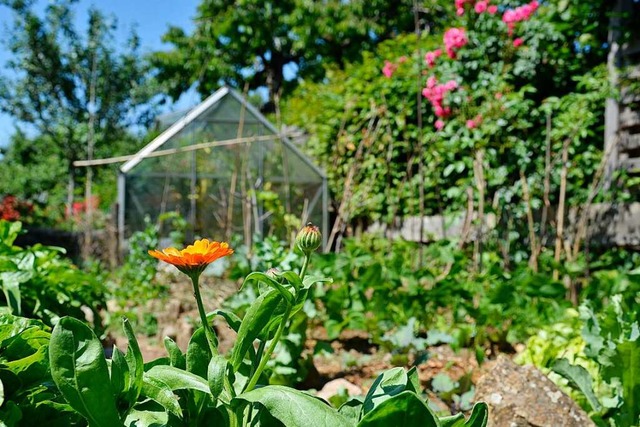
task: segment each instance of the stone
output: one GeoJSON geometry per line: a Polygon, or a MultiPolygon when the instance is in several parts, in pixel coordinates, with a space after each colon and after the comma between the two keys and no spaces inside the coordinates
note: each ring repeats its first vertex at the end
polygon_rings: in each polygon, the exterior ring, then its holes
{"type": "Polygon", "coordinates": [[[476,400],[486,402],[489,406],[489,426],[500,427],[540,427],[544,426],[565,427],[588,427],[595,426],[586,413],[568,396],[564,393],[548,378],[541,372],[533,366],[518,366],[506,356],[500,356],[493,367],[479,379],[476,389],[476,400]]]}
{"type": "Polygon", "coordinates": [[[331,397],[339,394],[341,390],[345,390],[349,396],[358,396],[363,394],[362,389],[356,385],[343,378],[339,378],[333,380],[326,383],[323,387],[317,394],[317,396],[326,400],[327,400],[331,397]]]}

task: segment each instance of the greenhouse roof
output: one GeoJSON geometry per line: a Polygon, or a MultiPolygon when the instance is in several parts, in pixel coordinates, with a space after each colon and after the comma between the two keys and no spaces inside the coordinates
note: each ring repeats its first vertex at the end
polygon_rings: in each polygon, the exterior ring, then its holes
{"type": "Polygon", "coordinates": [[[125,174],[129,172],[145,158],[155,151],[159,149],[181,131],[190,124],[210,110],[214,108],[226,97],[231,96],[238,102],[259,122],[263,125],[282,141],[291,151],[311,169],[321,177],[325,179],[325,173],[317,166],[312,162],[284,135],[275,128],[256,108],[237,92],[227,86],[223,86],[198,105],[189,111],[139,151],[129,160],[120,167],[120,171],[125,174]]]}

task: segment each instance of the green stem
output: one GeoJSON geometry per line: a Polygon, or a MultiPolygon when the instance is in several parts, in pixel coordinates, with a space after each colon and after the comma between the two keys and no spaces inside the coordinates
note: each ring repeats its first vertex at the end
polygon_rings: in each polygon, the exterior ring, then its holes
{"type": "Polygon", "coordinates": [[[262,372],[266,366],[284,330],[290,314],[292,306],[288,304],[284,314],[282,320],[274,337],[271,341],[269,346],[263,356],[258,367],[252,376],[245,390],[245,393],[254,389],[260,376],[262,372]]]}
{"type": "Polygon", "coordinates": [[[193,275],[191,278],[193,283],[194,293],[199,313],[201,320],[209,346],[212,355],[217,355],[218,351],[216,343],[215,335],[211,326],[208,322],[207,319],[202,300],[199,288],[199,275],[193,275]]]}
{"type": "Polygon", "coordinates": [[[309,263],[310,258],[310,254],[306,254],[305,252],[305,256],[304,258],[302,267],[299,275],[301,280],[303,280],[305,275],[306,275],[306,271],[309,263]]]}
{"type": "MultiPolygon", "coordinates": [[[[207,319],[202,300],[199,287],[199,274],[194,274],[191,278],[194,290],[194,294],[201,320],[209,346],[212,355],[216,355],[219,354],[216,344],[215,334],[207,319]]],[[[239,427],[237,414],[233,410],[229,408],[228,413],[231,427],[239,427]]],[[[226,374],[224,377],[224,385],[228,392],[231,398],[235,397],[235,391],[226,374]]]]}

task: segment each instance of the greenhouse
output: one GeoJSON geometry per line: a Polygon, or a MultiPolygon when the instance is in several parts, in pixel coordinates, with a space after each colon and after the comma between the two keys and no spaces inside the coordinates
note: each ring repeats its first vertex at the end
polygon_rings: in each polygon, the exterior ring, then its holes
{"type": "MultiPolygon", "coordinates": [[[[327,231],[327,183],[325,174],[255,108],[238,93],[227,87],[222,87],[167,128],[121,167],[118,182],[118,192],[120,241],[124,242],[133,233],[145,228],[145,217],[155,222],[174,212],[184,218],[189,225],[186,231],[188,235],[228,240],[241,235],[247,244],[258,235],[275,234],[285,239],[302,224],[311,221],[327,231]]],[[[161,235],[166,236],[169,230],[161,230],[161,235]]]]}

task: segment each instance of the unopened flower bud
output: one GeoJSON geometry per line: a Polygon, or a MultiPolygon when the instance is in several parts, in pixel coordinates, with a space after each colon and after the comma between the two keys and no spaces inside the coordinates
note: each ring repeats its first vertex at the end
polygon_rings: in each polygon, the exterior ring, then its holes
{"type": "Polygon", "coordinates": [[[296,238],[296,243],[298,247],[301,251],[307,255],[313,252],[318,248],[319,248],[322,242],[322,236],[319,228],[311,223],[309,223],[299,231],[296,238]]]}

